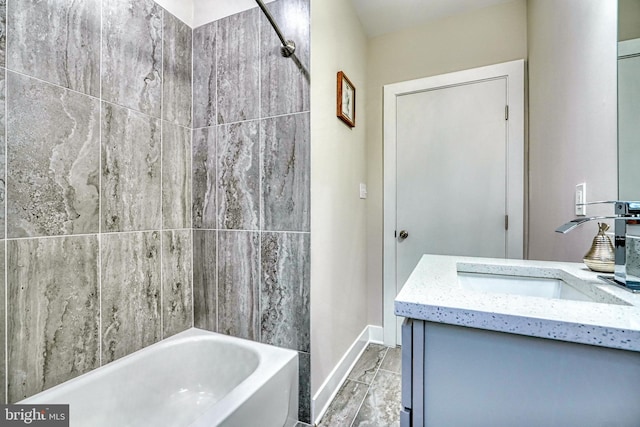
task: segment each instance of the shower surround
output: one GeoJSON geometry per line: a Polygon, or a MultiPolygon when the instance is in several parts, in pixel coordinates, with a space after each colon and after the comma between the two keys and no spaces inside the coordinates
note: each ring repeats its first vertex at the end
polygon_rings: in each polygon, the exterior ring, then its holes
{"type": "MultiPolygon", "coordinates": [[[[8,344],[0,352],[0,400],[11,403],[60,383],[190,327],[194,326],[298,350],[301,369],[301,421],[309,419],[309,83],[294,61],[280,57],[277,37],[257,8],[193,29],[150,0],[45,0],[0,0],[0,231],[0,311],[0,339],[8,344]]],[[[309,0],[279,0],[268,5],[284,29],[298,43],[298,63],[308,68],[309,36],[309,0]],[[302,15],[303,25],[289,18],[302,15]]]]}
{"type": "Polygon", "coordinates": [[[310,422],[310,231],[310,126],[308,69],[309,65],[309,0],[278,0],[267,5],[284,32],[298,45],[295,58],[283,58],[280,53],[280,42],[266,18],[255,8],[194,28],[193,171],[194,307],[194,326],[299,351],[300,369],[300,421],[310,422]]]}

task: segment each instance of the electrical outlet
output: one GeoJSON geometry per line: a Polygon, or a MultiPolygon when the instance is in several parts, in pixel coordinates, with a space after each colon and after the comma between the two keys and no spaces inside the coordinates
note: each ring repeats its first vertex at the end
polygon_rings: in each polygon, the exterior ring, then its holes
{"type": "Polygon", "coordinates": [[[586,216],[586,205],[583,204],[586,203],[586,183],[583,183],[576,185],[575,196],[575,216],[586,216]]]}

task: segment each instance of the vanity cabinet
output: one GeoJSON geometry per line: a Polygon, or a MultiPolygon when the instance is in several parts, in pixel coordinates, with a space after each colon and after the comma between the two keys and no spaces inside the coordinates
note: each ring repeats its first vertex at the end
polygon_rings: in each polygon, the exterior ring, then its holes
{"type": "Polygon", "coordinates": [[[402,327],[402,396],[401,427],[472,427],[500,426],[537,427],[640,427],[640,352],[615,349],[460,326],[407,318],[402,327]]]}

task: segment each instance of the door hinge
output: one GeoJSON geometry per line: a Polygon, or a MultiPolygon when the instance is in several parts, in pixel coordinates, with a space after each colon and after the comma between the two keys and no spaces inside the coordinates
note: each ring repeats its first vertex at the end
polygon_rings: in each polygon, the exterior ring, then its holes
{"type": "Polygon", "coordinates": [[[505,215],[504,219],[505,223],[504,222],[505,228],[505,230],[508,230],[509,228],[509,219],[508,215],[505,215]]]}
{"type": "Polygon", "coordinates": [[[509,107],[507,104],[505,107],[505,120],[508,121],[509,119],[509,107]]]}

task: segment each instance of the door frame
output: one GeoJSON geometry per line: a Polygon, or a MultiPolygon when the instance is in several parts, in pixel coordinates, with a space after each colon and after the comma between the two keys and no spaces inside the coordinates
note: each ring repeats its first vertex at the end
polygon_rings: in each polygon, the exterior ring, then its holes
{"type": "Polygon", "coordinates": [[[396,142],[397,97],[434,89],[454,86],[506,77],[507,87],[507,104],[509,108],[509,119],[507,123],[507,196],[506,205],[509,218],[509,231],[507,235],[507,258],[522,259],[524,254],[525,158],[525,113],[524,109],[525,91],[524,83],[525,65],[524,59],[508,62],[385,85],[383,96],[383,182],[383,321],[384,345],[396,346],[396,317],[394,313],[394,300],[396,296],[396,209],[397,205],[396,192],[396,142]]]}

